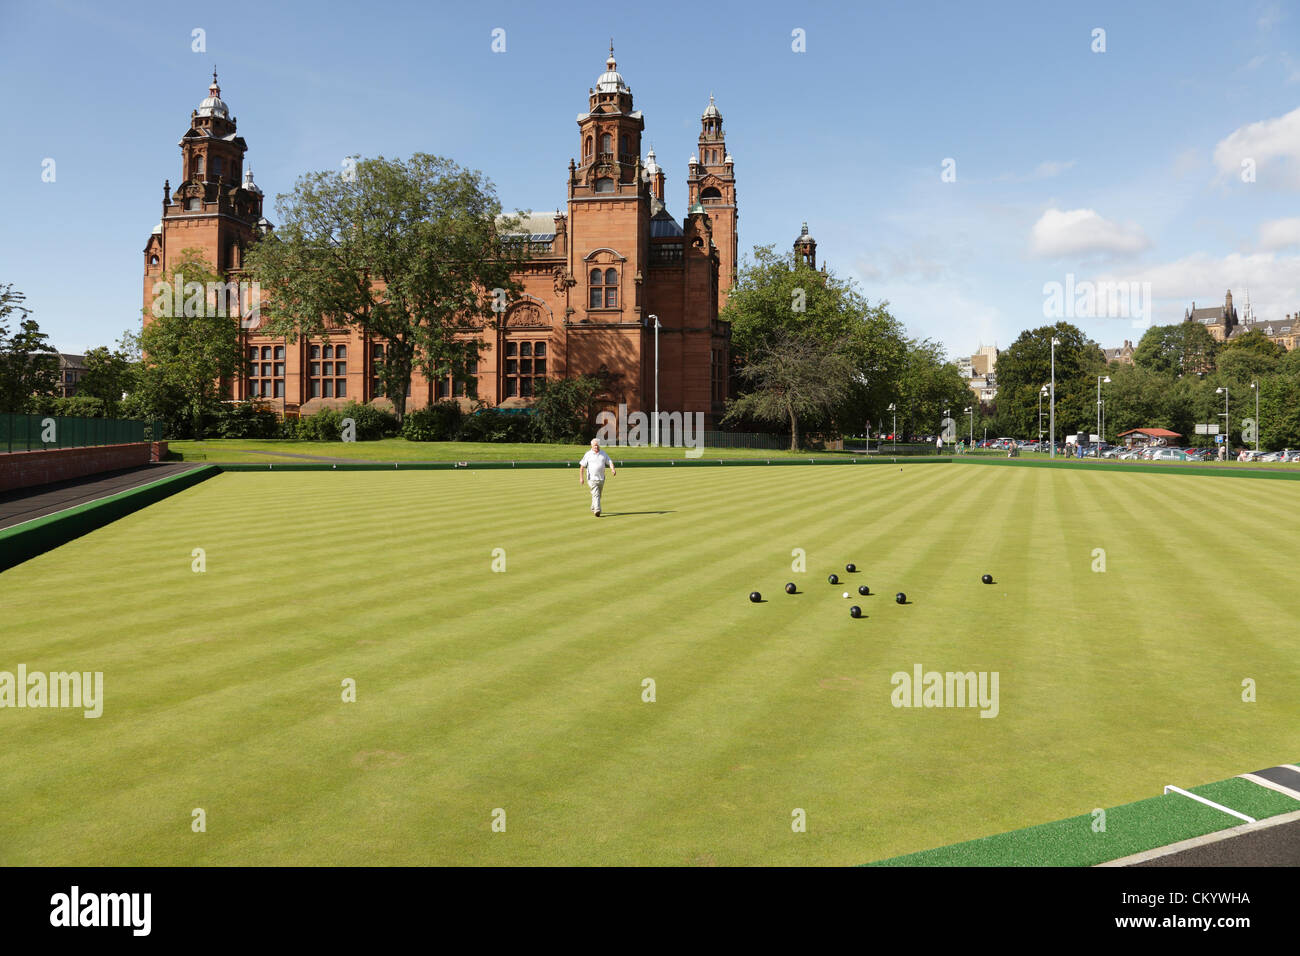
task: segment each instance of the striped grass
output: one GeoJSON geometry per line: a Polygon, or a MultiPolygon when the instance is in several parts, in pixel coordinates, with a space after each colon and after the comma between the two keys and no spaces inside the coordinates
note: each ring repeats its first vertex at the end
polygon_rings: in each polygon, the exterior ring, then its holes
{"type": "Polygon", "coordinates": [[[856,468],[626,469],[606,483],[606,517],[595,520],[573,470],[223,474],[0,575],[0,669],[104,671],[106,699],[101,719],[59,710],[0,709],[0,864],[852,864],[904,854],[1141,800],[1172,780],[1188,787],[1275,762],[1293,750],[1294,700],[1299,699],[1288,555],[1300,493],[1291,483],[1109,472],[913,465],[856,468]],[[894,709],[890,676],[920,663],[925,669],[1000,672],[1000,716],[983,720],[974,709],[894,709]],[[1231,501],[1231,536],[1201,524],[1231,501]],[[1242,679],[1258,682],[1258,702],[1242,703],[1242,679]],[[357,703],[341,701],[343,680],[356,680],[357,703]],[[207,832],[191,832],[193,809],[206,811],[207,832]],[[807,812],[807,833],[791,830],[794,809],[807,812]],[[792,571],[793,549],[807,552],[807,572],[792,571]],[[506,832],[492,832],[493,810],[505,810],[506,832]],[[655,681],[656,702],[642,702],[644,680],[655,681]],[[1096,548],[1105,549],[1106,572],[1093,571],[1096,548]],[[499,547],[507,570],[490,570],[499,547]],[[207,570],[191,570],[201,547],[207,570]]]}

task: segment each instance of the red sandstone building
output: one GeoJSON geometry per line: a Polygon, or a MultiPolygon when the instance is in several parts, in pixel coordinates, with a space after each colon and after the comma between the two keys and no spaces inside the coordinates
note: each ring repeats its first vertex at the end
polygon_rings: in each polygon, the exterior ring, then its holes
{"type": "MultiPolygon", "coordinates": [[[[658,407],[664,411],[703,412],[710,427],[722,416],[729,371],[729,327],[717,317],[735,280],[738,256],[736,186],[720,113],[711,96],[686,179],[688,212],[679,223],[665,205],[665,176],[651,148],[642,160],[643,119],[610,51],[605,69],[589,92],[587,110],[577,117],[579,158],[568,163],[563,211],[525,217],[522,227],[533,256],[517,277],[524,293],[509,305],[498,327],[483,330],[484,348],[472,382],[428,381],[414,372],[407,408],[414,409],[445,398],[511,408],[530,405],[540,379],[604,373],[609,378],[608,404],[649,411],[655,407],[655,318],[658,322],[658,407]]],[[[171,278],[171,267],[184,249],[197,248],[219,272],[237,281],[245,248],[273,226],[263,217],[263,194],[245,163],[245,146],[213,73],[213,81],[180,142],[183,174],[175,190],[165,184],[162,217],[144,248],[144,302],[147,313],[155,299],[154,284],[171,278]]],[[[230,399],[261,399],[283,414],[310,414],[322,407],[383,398],[374,367],[383,357],[384,343],[350,329],[331,334],[329,342],[304,340],[293,342],[241,328],[250,369],[244,378],[227,386],[230,399]]]]}

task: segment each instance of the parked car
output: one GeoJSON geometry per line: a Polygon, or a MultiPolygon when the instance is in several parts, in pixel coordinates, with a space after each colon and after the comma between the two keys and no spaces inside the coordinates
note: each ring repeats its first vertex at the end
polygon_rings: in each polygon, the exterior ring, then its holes
{"type": "Polygon", "coordinates": [[[1187,453],[1177,448],[1167,447],[1153,449],[1149,460],[1156,461],[1185,461],[1189,459],[1187,453]]]}

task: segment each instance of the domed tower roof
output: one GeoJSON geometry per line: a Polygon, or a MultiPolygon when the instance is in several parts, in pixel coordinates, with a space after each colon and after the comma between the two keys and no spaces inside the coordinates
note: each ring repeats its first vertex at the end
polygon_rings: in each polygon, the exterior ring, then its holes
{"type": "Polygon", "coordinates": [[[662,170],[657,163],[655,152],[651,145],[647,155],[647,159],[644,170],[647,177],[652,177],[662,170]]]}
{"type": "Polygon", "coordinates": [[[793,244],[793,248],[798,261],[811,268],[816,269],[816,241],[809,233],[808,225],[806,221],[802,224],[800,235],[793,244]]]}
{"type": "Polygon", "coordinates": [[[214,68],[213,79],[208,91],[208,96],[201,101],[198,110],[198,116],[216,116],[225,119],[229,119],[229,111],[227,106],[220,97],[221,90],[218,84],[216,68],[214,68]]]}
{"type": "Polygon", "coordinates": [[[702,114],[702,119],[715,118],[721,120],[722,116],[716,105],[713,94],[711,93],[708,107],[702,114]]]}
{"type": "Polygon", "coordinates": [[[262,195],[263,191],[254,181],[254,175],[251,168],[246,168],[244,176],[244,180],[241,188],[258,195],[262,195]]]}
{"type": "Polygon", "coordinates": [[[595,85],[596,92],[623,93],[629,93],[630,91],[620,73],[617,72],[617,65],[613,51],[613,45],[611,40],[610,54],[606,61],[606,71],[599,76],[595,85]]]}

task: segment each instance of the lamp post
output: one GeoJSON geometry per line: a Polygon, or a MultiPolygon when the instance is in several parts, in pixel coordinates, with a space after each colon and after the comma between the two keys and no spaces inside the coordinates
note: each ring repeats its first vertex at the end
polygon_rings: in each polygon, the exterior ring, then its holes
{"type": "Polygon", "coordinates": [[[944,409],[944,420],[941,424],[940,435],[941,440],[945,437],[943,433],[944,429],[944,423],[950,420],[951,412],[950,407],[944,409]]]}
{"type": "Polygon", "coordinates": [[[891,403],[888,407],[892,417],[892,428],[891,435],[894,453],[896,456],[896,441],[897,437],[896,428],[896,403],[891,403]]]}
{"type": "Polygon", "coordinates": [[[1101,452],[1100,445],[1104,438],[1101,419],[1102,411],[1102,404],[1100,386],[1103,382],[1109,384],[1112,380],[1107,376],[1099,375],[1097,378],[1097,413],[1098,435],[1098,441],[1096,453],[1099,458],[1101,452]]]}
{"type": "Polygon", "coordinates": [[[1038,451],[1041,451],[1042,425],[1042,399],[1048,395],[1048,387],[1045,383],[1040,390],[1039,394],[1038,409],[1038,442],[1039,446],[1038,451]]]}
{"type": "Polygon", "coordinates": [[[1259,411],[1259,387],[1257,382],[1252,382],[1250,386],[1255,394],[1255,400],[1256,412],[1254,425],[1255,437],[1255,450],[1257,454],[1260,450],[1260,434],[1259,411]]]}
{"type": "Polygon", "coordinates": [[[963,410],[969,415],[969,433],[971,446],[973,446],[973,406],[969,406],[963,410]]]}
{"type": "Polygon", "coordinates": [[[1056,452],[1055,417],[1055,374],[1054,355],[1055,347],[1062,342],[1054,336],[1051,340],[1051,372],[1050,395],[1050,413],[1049,417],[1051,437],[1051,452],[1050,457],[1054,459],[1056,452]]]}
{"type": "Polygon", "coordinates": [[[654,384],[655,392],[655,413],[653,433],[653,444],[658,447],[659,441],[659,338],[660,323],[657,315],[652,314],[648,317],[654,321],[654,344],[655,366],[654,384]]]}
{"type": "Polygon", "coordinates": [[[1221,414],[1225,418],[1224,427],[1224,437],[1225,459],[1230,456],[1231,448],[1229,440],[1230,427],[1229,410],[1229,389],[1225,386],[1217,388],[1215,394],[1224,394],[1225,406],[1225,412],[1221,414]]]}

